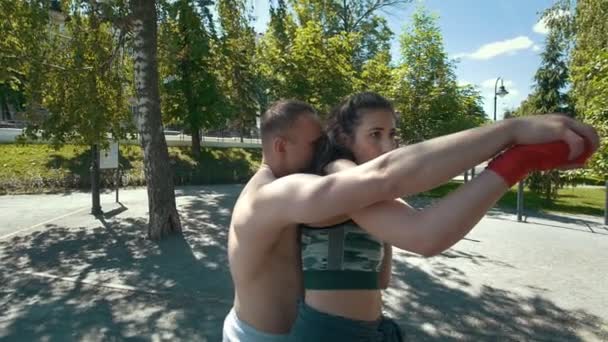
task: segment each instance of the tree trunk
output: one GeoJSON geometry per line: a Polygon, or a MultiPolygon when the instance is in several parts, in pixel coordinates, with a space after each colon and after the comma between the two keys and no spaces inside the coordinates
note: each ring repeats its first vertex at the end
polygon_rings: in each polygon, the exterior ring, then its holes
{"type": "Polygon", "coordinates": [[[192,152],[194,156],[198,158],[200,156],[201,146],[201,142],[200,129],[198,128],[194,128],[193,126],[191,134],[192,140],[192,152]]]}
{"type": "Polygon", "coordinates": [[[182,71],[182,78],[186,85],[184,92],[184,96],[186,100],[186,107],[188,111],[187,119],[190,123],[191,137],[191,150],[193,155],[198,158],[200,155],[201,144],[200,139],[200,126],[196,117],[198,115],[194,97],[192,90],[193,83],[191,79],[191,71],[190,62],[186,61],[182,62],[180,67],[182,71]]]}
{"type": "Polygon", "coordinates": [[[605,200],[604,217],[604,225],[608,225],[608,180],[606,180],[605,183],[605,200]]]}
{"type": "Polygon", "coordinates": [[[156,1],[146,0],[132,0],[133,25],[135,38],[134,45],[134,78],[137,95],[137,123],[141,138],[141,142],[144,152],[144,168],[147,185],[149,212],[148,237],[154,240],[160,239],[167,235],[174,233],[181,233],[181,225],[176,206],[174,190],[173,176],[170,168],[168,151],[162,125],[158,84],[157,47],[157,24],[156,1]]]}
{"type": "Polygon", "coordinates": [[[8,106],[8,101],[5,95],[6,94],[0,94],[0,114],[1,112],[0,120],[9,120],[11,119],[11,115],[10,110],[8,106]]]}

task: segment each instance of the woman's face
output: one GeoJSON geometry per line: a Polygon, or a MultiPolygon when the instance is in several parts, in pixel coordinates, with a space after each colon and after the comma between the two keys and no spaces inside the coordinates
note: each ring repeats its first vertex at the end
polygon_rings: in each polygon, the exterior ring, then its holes
{"type": "Polygon", "coordinates": [[[354,138],[349,146],[355,157],[355,161],[359,164],[366,162],[394,149],[397,145],[396,140],[396,124],[394,114],[391,110],[367,110],[365,109],[361,111],[359,124],[354,130],[354,138]]]}

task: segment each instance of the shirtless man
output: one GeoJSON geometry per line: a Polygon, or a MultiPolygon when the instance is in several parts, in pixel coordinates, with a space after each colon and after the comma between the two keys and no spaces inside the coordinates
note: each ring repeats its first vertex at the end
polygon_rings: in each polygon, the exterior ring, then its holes
{"type": "Polygon", "coordinates": [[[506,120],[492,125],[465,131],[396,149],[373,160],[350,169],[323,177],[300,173],[310,165],[316,140],[322,135],[322,129],[314,110],[310,105],[297,101],[278,101],[263,115],[261,124],[263,161],[260,168],[243,189],[233,209],[229,234],[228,251],[231,272],[235,287],[234,306],[224,321],[224,341],[284,341],[296,317],[297,303],[302,294],[300,258],[297,235],[297,223],[311,224],[330,221],[335,217],[364,208],[378,202],[423,192],[450,180],[455,176],[488,159],[513,144],[537,144],[560,140],[566,142],[570,150],[569,160],[575,160],[585,149],[584,136],[596,151],[600,140],[592,127],[563,116],[553,115],[506,120]]]}

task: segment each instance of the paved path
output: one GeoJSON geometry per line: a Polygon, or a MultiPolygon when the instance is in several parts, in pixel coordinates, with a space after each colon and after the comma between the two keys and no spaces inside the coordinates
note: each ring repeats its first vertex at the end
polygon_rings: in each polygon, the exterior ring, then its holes
{"type": "MultiPolygon", "coordinates": [[[[177,201],[184,228],[184,236],[155,243],[145,239],[146,193],[143,188],[121,191],[121,204],[114,204],[111,192],[101,197],[106,217],[98,220],[89,215],[89,194],[0,196],[0,341],[96,341],[119,340],[148,341],[219,341],[222,321],[232,302],[232,287],[226,261],[226,231],[231,208],[242,186],[179,187],[177,201]]],[[[386,312],[396,318],[412,341],[472,340],[477,341],[509,340],[514,341],[607,341],[608,335],[608,231],[597,217],[547,215],[528,217],[528,223],[516,223],[514,215],[494,210],[461,242],[438,257],[427,259],[402,251],[396,252],[391,287],[385,292],[386,312]]],[[[423,198],[412,201],[418,207],[429,205],[423,198]]]]}

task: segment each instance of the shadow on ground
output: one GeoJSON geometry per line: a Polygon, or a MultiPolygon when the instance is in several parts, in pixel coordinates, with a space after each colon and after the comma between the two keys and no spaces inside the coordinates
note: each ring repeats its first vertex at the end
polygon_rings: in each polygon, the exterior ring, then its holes
{"type": "MultiPolygon", "coordinates": [[[[542,227],[572,230],[589,233],[608,236],[608,226],[601,224],[598,218],[594,218],[590,216],[578,215],[560,215],[559,213],[547,212],[543,212],[532,210],[523,210],[523,222],[531,222],[542,227]]],[[[516,209],[500,207],[494,207],[487,212],[486,217],[490,218],[517,222],[514,217],[517,213],[516,209]]],[[[408,203],[415,207],[420,209],[427,208],[434,204],[439,199],[428,197],[412,197],[407,199],[408,203]]]]}
{"type": "Polygon", "coordinates": [[[142,219],[117,216],[100,219],[95,227],[66,227],[49,224],[44,230],[0,242],[0,311],[3,317],[0,321],[0,340],[14,341],[127,340],[149,340],[153,336],[165,340],[202,341],[220,341],[221,323],[232,303],[233,290],[227,267],[226,242],[230,211],[235,199],[234,194],[207,190],[192,191],[187,188],[179,192],[188,199],[180,209],[184,232],[183,237],[173,237],[157,243],[145,239],[145,223],[142,219]],[[117,284],[138,289],[134,291],[102,287],[98,284],[117,284]],[[32,271],[67,278],[71,281],[28,275],[32,271]]]}
{"type": "MultiPolygon", "coordinates": [[[[515,266],[496,260],[490,259],[480,254],[451,250],[433,259],[432,271],[425,271],[407,262],[394,262],[393,279],[386,298],[390,297],[384,310],[390,317],[394,317],[405,333],[408,340],[419,341],[579,341],[608,339],[608,332],[601,318],[583,311],[564,310],[538,292],[528,297],[506,289],[483,285],[480,290],[474,290],[462,271],[446,263],[447,259],[461,258],[461,262],[473,263],[481,272],[486,266],[504,269],[507,273],[515,266]]],[[[410,260],[420,258],[417,256],[407,254],[410,260]]]]}
{"type": "MultiPolygon", "coordinates": [[[[0,242],[0,341],[130,340],[217,341],[221,339],[221,324],[232,303],[233,290],[227,266],[226,243],[230,211],[238,193],[238,187],[183,188],[178,192],[184,235],[155,243],[145,239],[145,222],[140,218],[131,218],[121,212],[102,218],[93,226],[72,227],[48,224],[44,230],[0,242]],[[71,279],[66,281],[31,274],[32,271],[71,279]],[[122,284],[125,289],[109,288],[99,284],[122,284]]],[[[541,295],[526,297],[511,291],[485,286],[476,296],[466,291],[471,285],[464,272],[446,263],[447,259],[458,259],[478,265],[504,268],[507,273],[513,266],[481,255],[452,250],[436,258],[430,273],[401,260],[394,264],[392,287],[394,301],[386,308],[391,317],[396,317],[410,339],[416,341],[474,340],[479,341],[511,340],[516,341],[532,340],[571,341],[582,340],[577,332],[588,331],[598,340],[608,339],[608,333],[602,331],[600,318],[581,311],[566,311],[541,295]]]]}
{"type": "MultiPolygon", "coordinates": [[[[522,218],[524,222],[531,222],[542,227],[562,229],[572,230],[581,232],[608,236],[608,226],[601,224],[599,219],[588,218],[582,215],[572,216],[559,215],[558,213],[526,211],[522,218]]],[[[514,216],[518,213],[514,210],[507,210],[494,208],[488,212],[486,216],[494,219],[509,220],[515,221],[514,216]],[[505,216],[505,214],[509,214],[513,216],[505,216]]]]}

